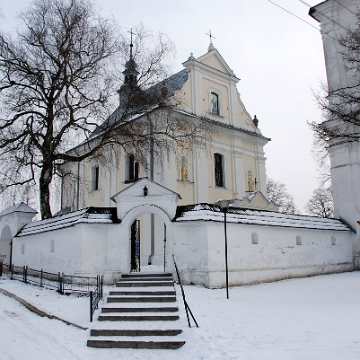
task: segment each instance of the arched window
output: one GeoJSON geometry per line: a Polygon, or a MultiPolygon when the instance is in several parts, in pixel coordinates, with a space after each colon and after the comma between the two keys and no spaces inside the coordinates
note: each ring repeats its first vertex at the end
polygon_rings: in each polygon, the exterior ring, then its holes
{"type": "Polygon", "coordinates": [[[211,92],[210,95],[210,111],[212,114],[219,115],[220,113],[219,95],[217,93],[213,92],[211,92]]]}
{"type": "Polygon", "coordinates": [[[224,180],[223,163],[224,163],[223,159],[223,155],[216,153],[214,155],[214,172],[215,182],[215,186],[220,187],[224,187],[224,180]]]}
{"type": "Polygon", "coordinates": [[[300,235],[297,235],[296,238],[296,245],[302,245],[302,239],[300,235]]]}
{"type": "Polygon", "coordinates": [[[187,181],[188,179],[188,160],[186,156],[182,156],[181,158],[181,162],[180,177],[181,181],[187,181]]]}
{"type": "Polygon", "coordinates": [[[25,254],[25,244],[22,244],[21,247],[21,254],[25,254]]]}
{"type": "Polygon", "coordinates": [[[331,238],[331,241],[332,245],[336,245],[336,239],[333,235],[331,238]]]}

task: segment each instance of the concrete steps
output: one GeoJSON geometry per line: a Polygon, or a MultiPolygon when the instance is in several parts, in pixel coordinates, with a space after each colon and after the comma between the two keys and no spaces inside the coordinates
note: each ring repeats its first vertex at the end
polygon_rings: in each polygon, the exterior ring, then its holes
{"type": "Polygon", "coordinates": [[[176,349],[184,345],[185,341],[175,338],[183,332],[177,324],[179,317],[173,280],[171,274],[139,274],[123,275],[121,279],[116,285],[120,290],[110,291],[106,305],[102,308],[95,328],[91,329],[90,334],[91,338],[87,342],[87,346],[99,348],[124,348],[159,349],[176,349]],[[165,303],[174,303],[174,305],[165,305],[165,303]]]}

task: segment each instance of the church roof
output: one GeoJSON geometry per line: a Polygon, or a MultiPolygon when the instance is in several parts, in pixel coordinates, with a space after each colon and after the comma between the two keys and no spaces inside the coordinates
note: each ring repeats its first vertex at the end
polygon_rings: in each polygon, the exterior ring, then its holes
{"type": "MultiPolygon", "coordinates": [[[[350,231],[350,228],[339,220],[335,219],[324,218],[301,215],[294,215],[268,211],[267,211],[233,208],[229,208],[227,215],[227,222],[234,223],[251,225],[270,226],[293,228],[299,228],[325,230],[346,231],[350,231]]],[[[205,204],[197,204],[188,206],[178,207],[176,221],[208,221],[223,222],[224,218],[223,214],[219,208],[213,205],[205,204]]]]}
{"type": "MultiPolygon", "coordinates": [[[[188,79],[188,69],[183,69],[177,73],[157,83],[149,88],[145,90],[145,95],[146,93],[153,94],[158,94],[160,97],[162,87],[166,87],[168,90],[166,97],[166,99],[173,97],[176,91],[182,88],[188,79]]],[[[108,118],[104,123],[107,123],[108,125],[112,125],[120,120],[124,120],[123,115],[125,110],[123,104],[120,105],[108,118]]],[[[142,105],[141,108],[132,110],[136,115],[129,117],[128,121],[140,116],[143,115],[141,111],[144,107],[142,105]],[[135,113],[139,110],[139,114],[135,113]]],[[[98,135],[102,132],[101,125],[96,128],[90,137],[90,139],[98,135]]],[[[144,109],[144,113],[153,108],[149,107],[149,109],[145,110],[144,109]]]]}
{"type": "Polygon", "coordinates": [[[17,212],[27,213],[31,213],[35,214],[37,213],[35,209],[34,209],[22,202],[19,203],[11,206],[5,209],[1,212],[0,213],[0,217],[6,215],[17,212]]]}

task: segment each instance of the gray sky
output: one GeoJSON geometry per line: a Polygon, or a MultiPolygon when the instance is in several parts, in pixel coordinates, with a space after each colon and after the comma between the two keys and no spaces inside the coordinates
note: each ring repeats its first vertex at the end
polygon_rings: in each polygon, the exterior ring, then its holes
{"type": "MultiPolygon", "coordinates": [[[[173,72],[179,71],[191,52],[197,57],[207,52],[209,38],[206,34],[210,29],[215,37],[213,43],[240,81],[238,87],[243,103],[252,117],[256,114],[260,122],[259,127],[264,135],[273,139],[265,148],[267,176],[285,183],[297,206],[302,210],[318,184],[317,166],[311,153],[313,137],[306,121],[318,120],[322,118],[313,94],[320,92],[320,83],[326,81],[325,66],[320,32],[266,0],[184,0],[180,1],[164,0],[96,0],[104,16],[113,16],[123,29],[124,33],[133,26],[142,23],[149,31],[166,33],[174,44],[177,52],[172,68],[173,72]]],[[[16,26],[15,16],[26,6],[28,0],[0,0],[0,8],[3,14],[2,25],[9,30],[16,26]]],[[[308,15],[309,8],[298,0],[272,0],[277,4],[318,28],[318,23],[308,15]]],[[[318,4],[321,0],[305,1],[312,6],[318,4]]]]}

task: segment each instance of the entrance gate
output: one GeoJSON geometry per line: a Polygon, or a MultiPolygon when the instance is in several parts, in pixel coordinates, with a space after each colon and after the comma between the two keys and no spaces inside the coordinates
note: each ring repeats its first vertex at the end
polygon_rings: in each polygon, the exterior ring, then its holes
{"type": "Polygon", "coordinates": [[[140,272],[140,220],[135,220],[131,226],[131,271],[134,272],[140,272]]]}

